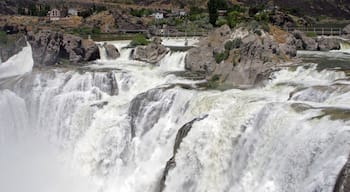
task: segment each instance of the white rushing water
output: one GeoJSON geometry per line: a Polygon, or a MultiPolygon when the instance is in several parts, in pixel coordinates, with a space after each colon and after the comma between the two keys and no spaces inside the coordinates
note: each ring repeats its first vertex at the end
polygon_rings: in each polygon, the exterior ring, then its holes
{"type": "MultiPolygon", "coordinates": [[[[350,87],[343,72],[327,71],[317,71],[315,65],[307,68],[300,67],[295,70],[284,69],[274,73],[273,77],[264,87],[248,90],[233,89],[225,91],[185,89],[180,86],[170,86],[177,83],[190,84],[195,82],[170,74],[184,69],[185,52],[171,52],[156,66],[130,60],[125,56],[112,61],[102,59],[89,68],[77,69],[57,68],[37,69],[25,74],[21,70],[17,71],[21,77],[0,86],[0,191],[15,192],[79,191],[94,192],[158,192],[163,172],[168,160],[172,157],[176,135],[182,126],[198,117],[208,116],[202,120],[194,122],[192,128],[182,141],[175,157],[176,166],[169,170],[164,183],[166,192],[253,192],[332,192],[337,175],[347,159],[350,147],[350,132],[349,117],[343,115],[350,107],[350,87]]],[[[26,65],[29,60],[9,59],[26,65]]],[[[19,55],[30,55],[30,49],[24,49],[19,55]]],[[[118,47],[122,47],[125,43],[113,42],[118,47]]],[[[7,72],[3,69],[0,73],[7,77],[7,72]]]]}

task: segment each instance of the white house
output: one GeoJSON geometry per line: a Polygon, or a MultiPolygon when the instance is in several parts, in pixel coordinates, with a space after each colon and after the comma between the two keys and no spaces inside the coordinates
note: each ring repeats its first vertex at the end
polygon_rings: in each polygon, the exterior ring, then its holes
{"type": "Polygon", "coordinates": [[[186,16],[186,11],[184,10],[179,10],[179,16],[186,16]]]}
{"type": "Polygon", "coordinates": [[[48,12],[48,16],[51,22],[52,21],[56,21],[60,19],[61,17],[61,11],[57,9],[53,9],[48,12]]]}
{"type": "Polygon", "coordinates": [[[157,20],[164,19],[164,13],[160,12],[156,12],[154,15],[155,19],[157,20]]]}
{"type": "Polygon", "coordinates": [[[78,16],[78,12],[77,9],[71,8],[69,8],[68,11],[68,15],[71,16],[78,16]]]}

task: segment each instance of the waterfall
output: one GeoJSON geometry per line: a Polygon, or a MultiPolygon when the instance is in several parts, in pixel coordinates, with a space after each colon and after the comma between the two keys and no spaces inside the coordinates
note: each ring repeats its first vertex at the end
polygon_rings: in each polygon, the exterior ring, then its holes
{"type": "MultiPolygon", "coordinates": [[[[130,41],[112,41],[107,43],[114,45],[118,50],[120,54],[120,56],[121,57],[117,58],[118,62],[130,62],[130,57],[132,50],[132,48],[128,48],[127,46],[129,45],[130,41]]],[[[102,45],[106,42],[99,42],[99,50],[101,59],[99,59],[103,62],[105,62],[109,60],[107,57],[107,55],[105,47],[102,45]]]]}
{"type": "MultiPolygon", "coordinates": [[[[121,57],[114,61],[98,61],[101,65],[93,65],[83,68],[32,68],[32,60],[26,58],[31,49],[24,49],[19,55],[0,65],[0,74],[7,79],[11,79],[11,83],[0,84],[0,170],[0,181],[1,191],[33,191],[144,192],[222,191],[259,192],[299,192],[319,191],[332,192],[339,173],[348,158],[350,149],[350,84],[344,72],[326,70],[318,71],[315,65],[290,69],[282,69],[274,73],[264,87],[246,90],[233,89],[224,91],[208,90],[185,89],[177,84],[191,84],[195,82],[175,76],[172,72],[183,70],[186,52],[170,52],[160,61],[159,66],[145,65],[133,65],[127,56],[129,49],[121,51],[121,57]]],[[[112,42],[120,50],[127,42],[112,42]]]]}
{"type": "Polygon", "coordinates": [[[161,69],[165,71],[183,71],[185,68],[185,58],[187,53],[185,52],[169,52],[160,62],[159,64],[161,69]]]}
{"type": "Polygon", "coordinates": [[[341,42],[340,45],[340,50],[349,50],[350,48],[350,44],[346,42],[341,42]]]}
{"type": "Polygon", "coordinates": [[[22,51],[8,59],[6,62],[0,63],[0,81],[8,78],[24,74],[30,72],[33,66],[32,50],[29,44],[29,42],[26,48],[25,46],[22,51]]]}
{"type": "Polygon", "coordinates": [[[341,52],[350,53],[350,43],[346,42],[341,42],[340,45],[340,50],[341,52]]]}
{"type": "Polygon", "coordinates": [[[100,55],[100,59],[104,61],[107,60],[108,60],[106,50],[104,46],[102,45],[98,45],[100,55]]]}

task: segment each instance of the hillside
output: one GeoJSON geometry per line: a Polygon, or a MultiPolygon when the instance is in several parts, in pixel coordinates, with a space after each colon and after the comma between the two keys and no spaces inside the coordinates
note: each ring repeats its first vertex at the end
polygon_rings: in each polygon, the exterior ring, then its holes
{"type": "Polygon", "coordinates": [[[267,0],[239,0],[249,6],[263,4],[269,4],[267,3],[274,4],[278,6],[283,9],[290,11],[294,14],[301,15],[307,15],[315,17],[323,17],[325,16],[346,19],[350,19],[350,1],[346,0],[292,0],[294,1],[286,0],[273,0],[275,1],[267,0]]]}

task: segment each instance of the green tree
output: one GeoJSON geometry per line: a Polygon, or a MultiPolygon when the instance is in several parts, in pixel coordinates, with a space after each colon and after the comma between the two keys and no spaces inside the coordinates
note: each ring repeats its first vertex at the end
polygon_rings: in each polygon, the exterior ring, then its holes
{"type": "Polygon", "coordinates": [[[215,0],[209,0],[208,3],[209,18],[209,22],[214,26],[216,26],[216,21],[218,17],[218,14],[217,9],[218,9],[217,5],[217,1],[215,0]]]}
{"type": "Polygon", "coordinates": [[[209,22],[214,26],[216,26],[216,22],[218,18],[218,9],[224,9],[226,10],[228,6],[227,5],[227,1],[225,0],[209,0],[207,6],[208,6],[209,18],[209,22]]]}

